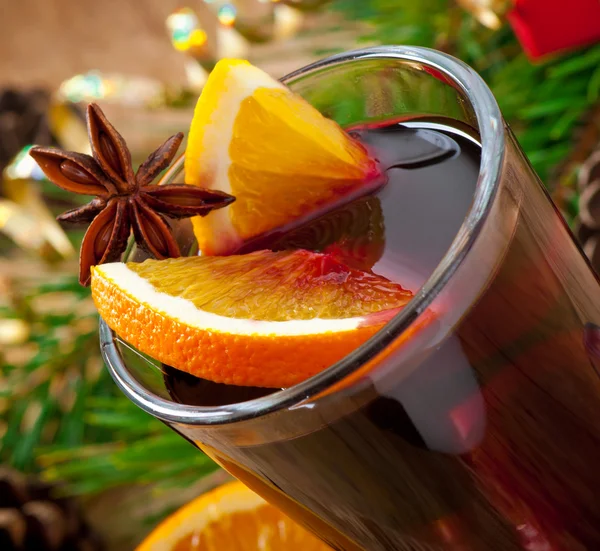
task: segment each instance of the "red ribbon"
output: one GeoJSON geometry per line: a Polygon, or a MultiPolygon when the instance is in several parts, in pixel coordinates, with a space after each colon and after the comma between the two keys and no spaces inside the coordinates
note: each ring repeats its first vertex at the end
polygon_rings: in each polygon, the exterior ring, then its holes
{"type": "Polygon", "coordinates": [[[591,44],[600,40],[600,0],[515,0],[514,6],[508,14],[508,19],[524,50],[530,58],[535,59],[554,53],[591,44]]]}

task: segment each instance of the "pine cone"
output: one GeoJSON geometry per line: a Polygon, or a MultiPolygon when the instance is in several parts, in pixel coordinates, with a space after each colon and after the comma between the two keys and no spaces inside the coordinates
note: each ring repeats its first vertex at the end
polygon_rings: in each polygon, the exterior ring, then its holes
{"type": "Polygon", "coordinates": [[[56,488],[36,480],[29,479],[12,469],[0,466],[0,550],[5,551],[101,551],[103,546],[97,535],[93,533],[83,518],[81,510],[74,499],[54,496],[56,488]]]}
{"type": "Polygon", "coordinates": [[[588,158],[581,167],[578,180],[579,192],[579,220],[576,229],[576,235],[584,251],[596,272],[600,275],[600,149],[596,149],[588,158]]]}

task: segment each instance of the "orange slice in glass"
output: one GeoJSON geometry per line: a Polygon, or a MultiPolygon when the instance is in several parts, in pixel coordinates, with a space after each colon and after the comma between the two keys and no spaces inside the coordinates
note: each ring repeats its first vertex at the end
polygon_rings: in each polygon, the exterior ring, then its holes
{"type": "Polygon", "coordinates": [[[270,505],[240,482],[232,482],[197,498],[174,513],[164,521],[137,547],[136,551],[258,551],[262,550],[277,551],[327,551],[332,549],[295,523],[277,509],[270,505]]]}
{"type": "Polygon", "coordinates": [[[236,200],[232,205],[192,221],[202,254],[221,255],[233,253],[246,241],[280,228],[288,228],[332,207],[369,191],[381,183],[378,166],[361,145],[347,134],[334,122],[324,117],[306,101],[259,69],[242,60],[220,60],[211,73],[197,104],[189,134],[185,160],[185,183],[225,191],[235,196],[236,200]]]}
{"type": "Polygon", "coordinates": [[[412,294],[397,284],[377,275],[347,267],[330,255],[299,250],[277,252],[265,251],[222,257],[203,256],[161,260],[147,260],[142,263],[110,263],[92,268],[92,295],[100,315],[119,336],[143,352],[166,364],[213,382],[245,386],[279,388],[294,385],[332,365],[363,343],[377,331],[410,300],[412,294]]]}
{"type": "Polygon", "coordinates": [[[385,248],[385,232],[383,212],[379,197],[370,195],[352,201],[305,224],[282,235],[274,235],[267,239],[264,248],[275,250],[306,249],[330,254],[343,263],[359,270],[370,271],[382,256],[385,248]]]}

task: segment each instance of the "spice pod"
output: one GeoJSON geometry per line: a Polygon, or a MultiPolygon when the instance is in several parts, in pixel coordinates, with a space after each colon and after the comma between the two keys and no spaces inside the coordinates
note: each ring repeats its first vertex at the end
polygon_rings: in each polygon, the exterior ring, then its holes
{"type": "Polygon", "coordinates": [[[183,139],[183,134],[179,133],[169,138],[150,155],[134,173],[130,152],[122,136],[110,123],[98,105],[91,103],[87,109],[87,126],[93,156],[45,147],[33,147],[30,153],[48,179],[60,188],[79,194],[97,196],[90,203],[62,214],[58,219],[62,222],[89,223],[80,251],[80,284],[89,286],[91,266],[118,260],[126,248],[132,230],[136,244],[156,258],[176,257],[180,255],[179,247],[165,218],[178,219],[206,215],[211,211],[228,205],[235,199],[226,193],[183,184],[153,185],[154,180],[172,161],[183,139]]]}

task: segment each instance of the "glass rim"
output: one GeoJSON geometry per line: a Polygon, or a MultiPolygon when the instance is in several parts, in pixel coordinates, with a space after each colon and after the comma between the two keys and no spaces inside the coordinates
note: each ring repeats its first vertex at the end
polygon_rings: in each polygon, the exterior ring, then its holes
{"type": "Polygon", "coordinates": [[[128,370],[116,343],[116,334],[100,319],[100,341],[102,354],[112,378],[129,399],[146,412],[165,422],[205,426],[227,424],[251,419],[299,404],[315,396],[351,374],[376,356],[412,324],[438,295],[462,263],[478,237],[492,207],[497,190],[505,149],[502,117],[494,96],[481,77],[470,67],[456,58],[429,48],[406,46],[379,46],[336,54],[297,70],[281,78],[282,82],[292,81],[328,67],[357,60],[380,59],[393,59],[421,64],[442,73],[470,102],[478,124],[482,147],[481,163],[473,202],[451,245],[433,272],[405,308],[364,344],[333,365],[301,383],[266,396],[248,401],[229,405],[208,407],[185,405],[162,398],[144,387],[128,370]]]}

